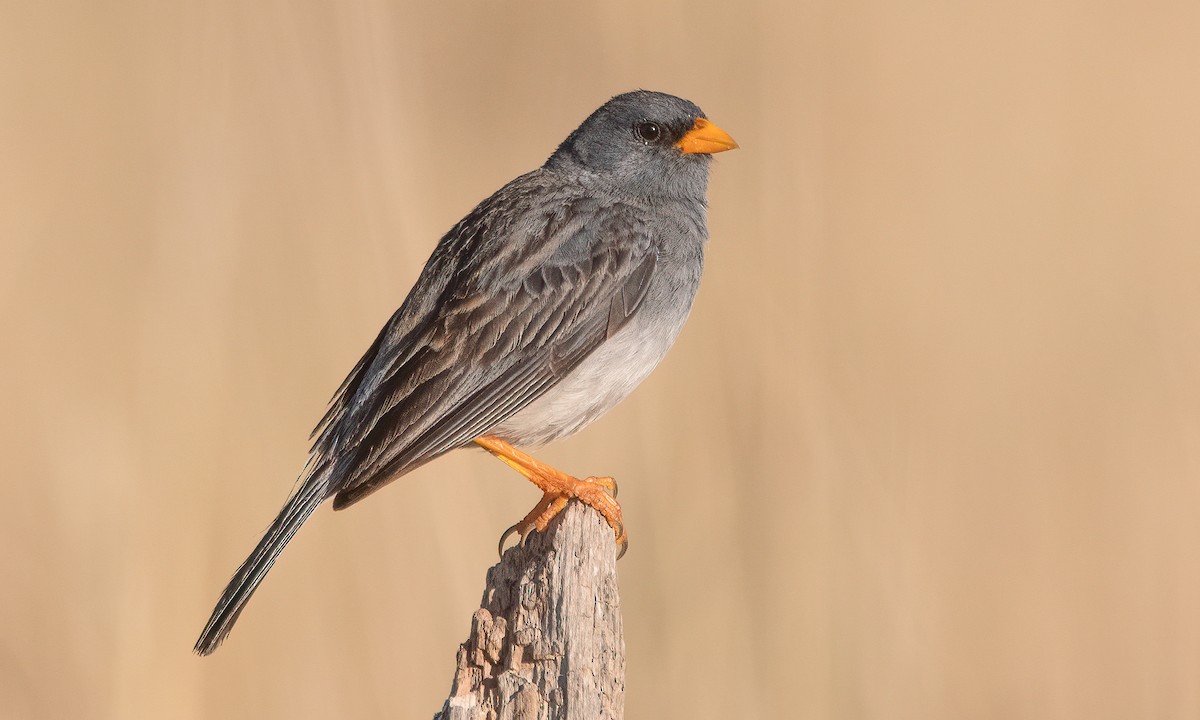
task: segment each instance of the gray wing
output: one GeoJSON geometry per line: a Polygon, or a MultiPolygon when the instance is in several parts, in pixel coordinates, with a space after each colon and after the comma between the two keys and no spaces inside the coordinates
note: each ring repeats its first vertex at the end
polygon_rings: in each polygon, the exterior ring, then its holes
{"type": "Polygon", "coordinates": [[[311,458],[300,485],[226,587],[194,649],[209,655],[223,640],[292,535],[323,500],[336,493],[334,509],[347,506],[409,470],[488,431],[554,385],[635,313],[653,274],[656,260],[653,244],[627,208],[561,197],[549,208],[536,172],[518,179],[484,202],[442,239],[409,296],[341,386],[317,429],[311,458]]]}
{"type": "Polygon", "coordinates": [[[460,259],[435,308],[406,327],[402,338],[386,330],[351,374],[319,430],[321,435],[314,449],[320,465],[332,467],[328,488],[336,509],[344,508],[412,469],[487,432],[551,388],[630,318],[646,293],[657,260],[651,239],[631,212],[618,206],[581,201],[556,207],[534,222],[481,222],[454,255],[460,259]]]}

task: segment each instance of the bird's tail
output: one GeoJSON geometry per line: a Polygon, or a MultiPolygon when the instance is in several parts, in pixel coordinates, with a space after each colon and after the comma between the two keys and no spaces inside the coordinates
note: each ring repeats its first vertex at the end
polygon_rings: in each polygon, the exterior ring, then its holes
{"type": "Polygon", "coordinates": [[[248,558],[240,566],[226,587],[194,647],[194,651],[201,655],[209,655],[223,642],[246,604],[283,549],[302,524],[326,497],[326,471],[315,477],[309,477],[287,502],[248,558]]]}

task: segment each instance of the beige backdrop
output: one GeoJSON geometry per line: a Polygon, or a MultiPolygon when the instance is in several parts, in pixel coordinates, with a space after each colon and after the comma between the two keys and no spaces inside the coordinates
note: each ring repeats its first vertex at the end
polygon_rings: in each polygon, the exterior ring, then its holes
{"type": "Polygon", "coordinates": [[[189,651],[220,589],[287,496],[324,402],[404,295],[439,234],[502,182],[538,164],[586,114],[611,94],[641,86],[691,97],[743,145],[714,163],[708,272],[690,324],[660,371],[610,417],[544,454],[569,470],[617,475],[634,544],[620,567],[628,645],[630,718],[1198,718],[1200,707],[1200,4],[1059,2],[618,2],[106,3],[6,1],[0,9],[0,490],[0,715],[16,718],[428,718],[440,705],[499,533],[537,499],[533,488],[483,453],[457,453],[422,469],[344,515],[322,509],[298,535],[219,654],[202,660],[189,651]]]}

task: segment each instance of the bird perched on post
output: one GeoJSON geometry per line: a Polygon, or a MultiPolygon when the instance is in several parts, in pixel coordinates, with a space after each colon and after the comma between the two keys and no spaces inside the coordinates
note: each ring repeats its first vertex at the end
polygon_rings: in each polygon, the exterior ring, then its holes
{"type": "Polygon", "coordinates": [[[612,97],[573,131],[541,167],[511,181],[469,213],[440,240],[410,293],[336,392],[314,433],[311,455],[297,488],[225,589],[194,649],[205,656],[218,647],[285,545],[319,504],[332,497],[335,511],[350,506],[398,477],[451,450],[478,444],[518,471],[543,490],[543,500],[509,532],[540,530],[574,497],[598,510],[610,524],[623,549],[626,538],[611,478],[576,479],[521,452],[514,446],[535,446],[575,433],[617,405],[653,370],[673,343],[688,314],[700,280],[706,239],[706,192],[711,155],[738,146],[691,102],[663,93],[636,91],[612,97]]]}

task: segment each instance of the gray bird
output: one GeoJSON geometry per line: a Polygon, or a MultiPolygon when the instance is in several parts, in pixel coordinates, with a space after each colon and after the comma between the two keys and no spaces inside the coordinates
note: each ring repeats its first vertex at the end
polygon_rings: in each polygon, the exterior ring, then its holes
{"type": "Polygon", "coordinates": [[[706,193],[711,154],[738,147],[729,135],[708,120],[696,104],[664,93],[637,91],[613,97],[573,131],[541,167],[515,179],[481,203],[442,237],[408,296],[340,386],[313,434],[314,444],[298,487],[224,590],[194,649],[207,656],[219,646],[283,548],[318,505],[332,496],[335,511],[350,506],[395,479],[449,451],[477,443],[529,478],[545,493],[535,508],[509,531],[541,530],[574,497],[596,508],[612,526],[622,549],[626,538],[611,478],[580,480],[531,458],[512,446],[536,446],[577,432],[625,398],[660,362],[684,324],[700,281],[706,239],[706,193]]]}

